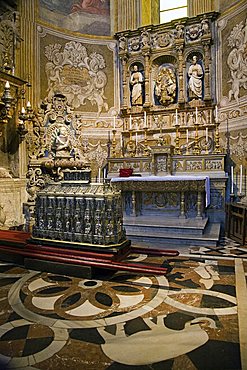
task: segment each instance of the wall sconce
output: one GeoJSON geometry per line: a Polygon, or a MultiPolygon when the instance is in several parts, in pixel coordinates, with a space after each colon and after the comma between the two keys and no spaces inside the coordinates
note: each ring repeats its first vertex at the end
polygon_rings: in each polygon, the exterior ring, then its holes
{"type": "Polygon", "coordinates": [[[33,110],[31,106],[31,104],[28,100],[26,108],[26,110],[23,106],[19,115],[19,123],[17,129],[18,134],[19,134],[21,142],[23,140],[28,131],[25,124],[26,121],[30,122],[33,120],[34,116],[33,110]]]}
{"type": "Polygon", "coordinates": [[[10,89],[10,85],[8,81],[6,81],[2,97],[1,98],[0,104],[1,108],[0,113],[0,122],[4,124],[7,123],[10,118],[12,118],[12,114],[11,109],[14,98],[11,96],[10,89]]]}
{"type": "Polygon", "coordinates": [[[20,100],[24,100],[26,98],[24,96],[26,92],[25,87],[26,86],[29,88],[31,86],[30,82],[4,72],[0,71],[0,80],[2,84],[3,93],[0,99],[0,132],[2,129],[4,124],[8,123],[12,118],[13,124],[10,126],[14,127],[16,124],[16,131],[18,134],[21,142],[23,140],[28,131],[25,124],[26,121],[32,121],[34,118],[34,113],[30,102],[27,103],[26,109],[23,107],[19,113],[18,108],[20,100]]]}

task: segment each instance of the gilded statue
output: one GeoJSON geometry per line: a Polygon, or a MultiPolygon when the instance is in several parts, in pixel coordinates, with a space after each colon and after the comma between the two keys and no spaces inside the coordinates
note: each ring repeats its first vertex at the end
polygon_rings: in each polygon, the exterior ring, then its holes
{"type": "Polygon", "coordinates": [[[174,72],[171,67],[164,66],[160,71],[157,77],[155,85],[155,93],[159,101],[162,105],[166,105],[174,102],[176,97],[176,87],[177,89],[176,77],[174,72]]]}

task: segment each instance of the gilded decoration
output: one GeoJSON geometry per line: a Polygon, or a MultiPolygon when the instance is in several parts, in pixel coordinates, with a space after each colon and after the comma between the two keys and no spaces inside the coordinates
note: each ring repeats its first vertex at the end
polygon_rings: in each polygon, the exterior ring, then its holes
{"type": "Polygon", "coordinates": [[[162,105],[166,105],[174,102],[175,101],[177,85],[175,72],[174,71],[172,67],[166,66],[164,66],[160,68],[158,75],[155,82],[155,93],[159,101],[162,105]]]}
{"type": "Polygon", "coordinates": [[[205,180],[197,180],[181,181],[177,180],[178,181],[142,181],[134,182],[136,181],[131,181],[112,183],[113,187],[119,190],[126,191],[167,191],[171,192],[192,191],[205,191],[205,180]]]}
{"type": "Polygon", "coordinates": [[[52,176],[56,179],[60,179],[62,175],[61,168],[74,166],[78,168],[83,168],[91,163],[95,172],[98,168],[105,165],[108,153],[107,144],[103,144],[99,140],[95,143],[90,142],[88,138],[83,132],[83,126],[72,108],[69,104],[66,96],[60,93],[54,95],[51,101],[44,101],[35,115],[32,128],[27,135],[26,139],[29,158],[29,168],[27,174],[28,181],[27,186],[27,190],[29,197],[29,201],[34,201],[37,191],[43,187],[47,179],[47,172],[52,171],[52,176]]]}
{"type": "Polygon", "coordinates": [[[14,74],[15,70],[16,47],[19,43],[21,39],[20,34],[20,30],[19,13],[15,11],[15,12],[11,11],[7,11],[2,14],[1,13],[0,32],[0,63],[1,69],[5,72],[10,73],[10,72],[14,74]]]}

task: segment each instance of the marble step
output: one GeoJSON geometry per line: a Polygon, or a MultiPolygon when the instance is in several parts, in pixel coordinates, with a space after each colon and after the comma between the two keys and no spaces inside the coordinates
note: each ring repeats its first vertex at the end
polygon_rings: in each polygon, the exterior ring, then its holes
{"type": "Polygon", "coordinates": [[[146,233],[145,231],[139,228],[129,230],[127,227],[126,230],[127,238],[131,240],[133,244],[134,243],[146,245],[161,246],[168,247],[173,245],[181,247],[184,246],[188,247],[195,246],[205,246],[216,247],[219,241],[220,237],[220,223],[208,223],[205,228],[204,233],[200,235],[187,232],[188,233],[180,233],[163,230],[161,231],[153,228],[153,230],[149,229],[146,233]]]}
{"type": "Polygon", "coordinates": [[[157,234],[163,235],[164,233],[173,235],[174,234],[184,234],[199,235],[199,236],[203,235],[208,222],[208,218],[199,219],[195,218],[184,219],[163,217],[151,217],[142,216],[138,217],[124,217],[124,226],[128,235],[132,235],[136,233],[140,233],[144,235],[157,234]]]}

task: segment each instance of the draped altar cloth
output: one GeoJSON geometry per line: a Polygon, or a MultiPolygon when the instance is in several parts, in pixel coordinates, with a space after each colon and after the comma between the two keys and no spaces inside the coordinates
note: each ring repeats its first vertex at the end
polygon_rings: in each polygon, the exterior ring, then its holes
{"type": "Polygon", "coordinates": [[[115,177],[110,180],[114,184],[126,182],[138,183],[151,182],[170,182],[183,181],[187,182],[198,181],[205,181],[205,203],[206,207],[210,205],[210,180],[209,176],[183,175],[178,175],[156,176],[151,176],[139,177],[134,176],[126,177],[115,177]]]}

